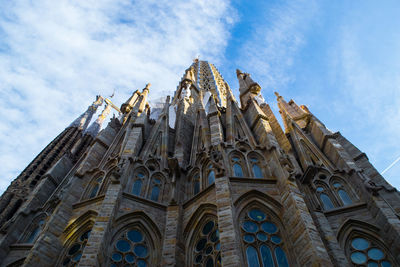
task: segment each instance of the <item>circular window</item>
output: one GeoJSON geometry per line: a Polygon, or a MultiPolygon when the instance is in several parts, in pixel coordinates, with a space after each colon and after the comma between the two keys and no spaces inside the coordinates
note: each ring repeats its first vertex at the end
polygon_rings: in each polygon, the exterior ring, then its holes
{"type": "Polygon", "coordinates": [[[115,250],[111,255],[110,259],[111,261],[110,266],[138,266],[147,267],[148,263],[149,251],[146,239],[142,232],[137,229],[131,229],[120,236],[120,237],[116,242],[114,246],[115,250]]]}
{"type": "Polygon", "coordinates": [[[362,237],[356,237],[351,240],[350,253],[350,257],[351,261],[355,264],[363,264],[367,263],[367,267],[376,267],[374,266],[386,267],[393,266],[388,259],[388,257],[381,248],[377,244],[362,237]]]}

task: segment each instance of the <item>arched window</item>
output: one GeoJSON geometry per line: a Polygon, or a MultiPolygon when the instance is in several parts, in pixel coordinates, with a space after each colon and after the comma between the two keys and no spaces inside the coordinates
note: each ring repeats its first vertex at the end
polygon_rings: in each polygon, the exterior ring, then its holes
{"type": "Polygon", "coordinates": [[[237,152],[236,152],[232,154],[230,158],[231,159],[231,163],[232,167],[233,176],[238,177],[245,177],[243,169],[244,163],[241,156],[239,156],[237,152]]]}
{"type": "Polygon", "coordinates": [[[128,230],[123,232],[116,240],[113,245],[113,250],[110,257],[110,267],[125,266],[134,266],[143,267],[150,266],[150,259],[151,255],[150,246],[144,232],[137,228],[132,228],[128,230]]]}
{"type": "Polygon", "coordinates": [[[349,205],[353,203],[352,199],[348,193],[348,188],[345,187],[343,182],[339,181],[336,178],[335,180],[332,184],[333,188],[336,193],[338,197],[338,198],[343,205],[349,205]]]}
{"type": "Polygon", "coordinates": [[[158,201],[160,200],[160,196],[162,192],[163,186],[163,181],[161,177],[157,176],[152,178],[150,186],[149,198],[154,201],[158,201]]]}
{"type": "Polygon", "coordinates": [[[260,156],[254,153],[252,153],[248,158],[253,177],[256,178],[262,178],[264,177],[263,172],[261,167],[261,163],[260,156]]]}
{"type": "Polygon", "coordinates": [[[199,173],[196,173],[193,177],[192,185],[193,195],[195,195],[199,193],[200,191],[200,177],[199,173]]]}
{"type": "Polygon", "coordinates": [[[350,260],[355,266],[382,267],[387,267],[396,266],[393,261],[391,256],[379,243],[374,240],[359,235],[355,235],[348,241],[347,248],[347,253],[350,260]]]}
{"type": "Polygon", "coordinates": [[[30,233],[27,237],[25,242],[23,243],[27,243],[31,244],[34,243],[34,242],[38,236],[42,229],[45,223],[44,219],[41,219],[37,224],[35,228],[34,229],[30,231],[30,233]]]}
{"type": "Polygon", "coordinates": [[[206,171],[207,181],[207,185],[210,185],[214,183],[215,181],[215,172],[214,172],[212,164],[209,164],[207,167],[206,171]]]}
{"type": "Polygon", "coordinates": [[[213,219],[207,219],[200,227],[200,231],[198,231],[194,244],[193,251],[193,266],[199,267],[202,266],[208,267],[221,266],[220,244],[219,239],[219,232],[217,222],[213,219]]]}
{"type": "Polygon", "coordinates": [[[335,207],[331,199],[326,191],[325,187],[321,186],[322,185],[317,185],[316,189],[316,193],[325,211],[326,210],[330,210],[334,208],[336,208],[335,207]]]}
{"type": "Polygon", "coordinates": [[[77,266],[81,258],[83,250],[87,243],[91,230],[86,230],[83,234],[79,235],[69,247],[62,261],[62,266],[77,266]]]}
{"type": "Polygon", "coordinates": [[[103,176],[96,178],[92,183],[92,187],[89,194],[89,198],[94,198],[97,194],[100,188],[101,184],[103,181],[103,176]]]}
{"type": "Polygon", "coordinates": [[[289,267],[289,262],[284,249],[284,242],[282,238],[282,234],[278,226],[267,213],[258,208],[251,208],[244,216],[241,221],[241,236],[246,260],[248,267],[274,266],[281,267],[289,267]]]}
{"type": "Polygon", "coordinates": [[[147,177],[144,171],[140,170],[138,171],[136,171],[134,177],[131,192],[134,195],[140,196],[142,191],[142,186],[144,183],[146,177],[147,177]]]}

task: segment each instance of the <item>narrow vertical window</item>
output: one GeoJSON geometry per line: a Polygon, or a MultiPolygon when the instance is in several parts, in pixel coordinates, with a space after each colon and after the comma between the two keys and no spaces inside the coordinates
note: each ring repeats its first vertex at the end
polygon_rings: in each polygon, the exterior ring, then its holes
{"type": "Polygon", "coordinates": [[[101,184],[103,180],[103,177],[100,177],[96,179],[93,186],[92,190],[90,192],[89,198],[94,198],[97,194],[99,190],[101,184]]]}
{"type": "Polygon", "coordinates": [[[200,191],[200,177],[198,173],[196,174],[195,175],[193,179],[193,194],[195,195],[199,193],[200,191]]]}
{"type": "Polygon", "coordinates": [[[40,220],[38,224],[31,232],[26,241],[26,243],[30,243],[30,244],[34,242],[42,229],[42,228],[44,224],[44,220],[40,220]]]}
{"type": "Polygon", "coordinates": [[[250,246],[246,249],[247,262],[249,267],[260,267],[259,260],[258,261],[257,251],[254,247],[250,246]]]}
{"type": "Polygon", "coordinates": [[[233,158],[232,156],[233,169],[233,173],[235,177],[243,177],[243,172],[242,167],[240,163],[240,158],[235,156],[233,158]]]}
{"type": "Polygon", "coordinates": [[[153,178],[152,181],[152,188],[150,194],[150,199],[154,201],[158,201],[159,200],[159,196],[161,191],[162,181],[158,178],[153,178]]]}
{"type": "Polygon", "coordinates": [[[344,187],[341,183],[337,182],[336,182],[332,184],[334,185],[333,186],[339,196],[340,200],[342,201],[343,205],[348,205],[352,204],[352,201],[350,197],[346,191],[344,187]]]}
{"type": "Polygon", "coordinates": [[[134,180],[132,187],[131,193],[134,195],[140,196],[141,195],[142,187],[145,176],[145,174],[144,173],[140,171],[135,175],[134,180]]]}
{"type": "Polygon", "coordinates": [[[132,194],[139,196],[141,192],[142,182],[142,180],[139,180],[139,179],[135,181],[132,188],[132,194]]]}
{"type": "Polygon", "coordinates": [[[158,201],[159,195],[160,190],[158,186],[154,186],[151,193],[151,200],[156,201],[158,201]]]}
{"type": "Polygon", "coordinates": [[[209,172],[208,177],[208,185],[210,185],[214,183],[215,181],[215,174],[213,170],[209,172]]]}
{"type": "Polygon", "coordinates": [[[329,210],[334,208],[334,205],[329,196],[325,193],[325,189],[322,187],[320,186],[316,188],[316,191],[319,196],[321,202],[323,207],[325,210],[329,210]]]}
{"type": "Polygon", "coordinates": [[[326,193],[321,193],[320,196],[322,203],[323,203],[324,209],[329,210],[329,209],[333,209],[334,207],[334,206],[331,200],[328,195],[324,194],[326,193]]]}
{"type": "Polygon", "coordinates": [[[348,205],[353,203],[352,202],[349,196],[346,191],[345,191],[342,189],[341,188],[338,192],[339,195],[344,205],[348,205]]]}
{"type": "Polygon", "coordinates": [[[213,169],[212,169],[213,167],[210,163],[207,168],[208,169],[207,172],[207,185],[210,185],[214,183],[215,181],[215,173],[213,169]]]}
{"type": "Polygon", "coordinates": [[[255,178],[263,178],[263,174],[261,169],[259,165],[259,161],[258,158],[253,157],[251,158],[250,159],[251,164],[252,168],[253,176],[255,178]]]}

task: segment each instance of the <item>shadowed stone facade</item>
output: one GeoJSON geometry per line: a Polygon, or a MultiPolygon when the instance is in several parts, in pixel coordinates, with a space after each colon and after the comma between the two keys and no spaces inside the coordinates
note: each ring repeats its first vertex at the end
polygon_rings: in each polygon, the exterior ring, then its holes
{"type": "Polygon", "coordinates": [[[261,88],[248,74],[237,70],[240,96],[239,104],[231,90],[214,65],[206,61],[196,60],[185,72],[172,99],[168,96],[164,102],[154,107],[148,104],[149,83],[142,91],[136,90],[127,101],[121,105],[119,118],[114,118],[100,131],[102,124],[113,105],[106,98],[104,110],[91,126],[87,127],[98,106],[102,105],[104,99],[100,96],[89,108],[44,149],[12,183],[0,199],[0,266],[280,266],[400,266],[400,195],[376,170],[369,162],[367,157],[338,132],[332,133],[304,106],[298,106],[292,99],[288,102],[276,93],[278,105],[284,125],[282,129],[271,109],[260,94],[261,88]]]}

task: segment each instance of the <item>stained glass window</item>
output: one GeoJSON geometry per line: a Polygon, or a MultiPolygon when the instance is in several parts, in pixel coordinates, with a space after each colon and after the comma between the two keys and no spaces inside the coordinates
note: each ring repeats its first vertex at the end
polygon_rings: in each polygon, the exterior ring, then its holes
{"type": "Polygon", "coordinates": [[[77,266],[80,260],[85,246],[90,235],[91,230],[88,230],[76,238],[75,240],[72,244],[67,251],[66,255],[63,260],[62,262],[62,266],[77,266]]]}
{"type": "Polygon", "coordinates": [[[349,254],[351,262],[356,265],[360,265],[367,264],[368,267],[375,267],[373,266],[386,267],[393,266],[390,259],[388,254],[375,242],[367,239],[363,237],[356,237],[351,239],[350,244],[350,249],[349,254]]]}
{"type": "Polygon", "coordinates": [[[194,266],[198,267],[203,266],[222,266],[221,263],[220,249],[219,234],[218,226],[214,220],[208,220],[201,228],[197,237],[196,241],[194,245],[193,257],[194,261],[194,266]]]}
{"type": "Polygon", "coordinates": [[[282,240],[280,231],[278,227],[265,212],[257,208],[253,208],[245,215],[244,219],[241,223],[241,228],[247,263],[249,267],[269,266],[284,267],[288,267],[289,265],[286,254],[283,248],[284,244],[283,240],[282,240]]]}
{"type": "Polygon", "coordinates": [[[131,229],[121,234],[113,246],[113,250],[110,256],[110,267],[123,266],[141,266],[143,267],[150,266],[150,251],[148,243],[145,236],[141,230],[137,229],[131,229]]]}

